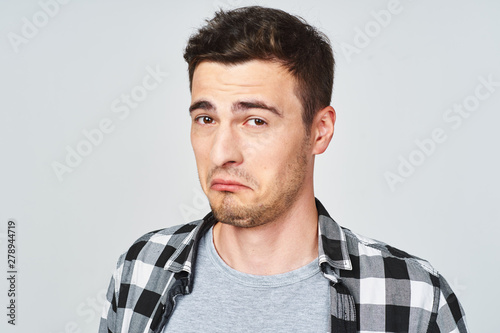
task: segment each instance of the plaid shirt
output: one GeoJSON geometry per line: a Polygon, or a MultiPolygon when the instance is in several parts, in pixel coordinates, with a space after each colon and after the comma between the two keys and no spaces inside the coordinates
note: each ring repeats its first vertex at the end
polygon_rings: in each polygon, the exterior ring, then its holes
{"type": "MultiPolygon", "coordinates": [[[[425,261],[383,243],[363,237],[339,226],[329,215],[321,203],[317,200],[319,235],[319,263],[325,277],[330,282],[330,311],[331,333],[370,332],[467,332],[464,313],[455,295],[443,277],[425,261]]],[[[149,233],[140,238],[119,259],[108,290],[106,302],[100,324],[99,333],[158,333],[162,331],[175,307],[175,298],[179,295],[188,295],[192,289],[198,241],[216,221],[211,212],[202,220],[149,233]]]]}

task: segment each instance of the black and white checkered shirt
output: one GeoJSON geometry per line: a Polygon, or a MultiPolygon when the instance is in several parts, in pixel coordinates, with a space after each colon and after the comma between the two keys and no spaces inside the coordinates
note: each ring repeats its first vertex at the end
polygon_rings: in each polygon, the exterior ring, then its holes
{"type": "MultiPolygon", "coordinates": [[[[380,242],[360,236],[338,225],[329,215],[321,203],[317,201],[319,220],[319,263],[326,279],[330,280],[330,309],[331,333],[366,332],[467,332],[464,313],[455,295],[443,277],[427,262],[380,242]]],[[[98,333],[157,333],[162,331],[174,309],[176,295],[188,295],[193,287],[194,267],[198,242],[202,235],[216,222],[211,213],[202,220],[149,233],[140,238],[119,259],[108,290],[107,298],[98,333]]]]}

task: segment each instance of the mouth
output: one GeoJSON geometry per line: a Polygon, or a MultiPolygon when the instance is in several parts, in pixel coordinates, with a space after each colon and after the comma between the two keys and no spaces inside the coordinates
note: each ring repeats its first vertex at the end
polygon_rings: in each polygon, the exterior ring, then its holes
{"type": "Polygon", "coordinates": [[[237,181],[232,180],[218,179],[213,179],[210,185],[210,189],[217,191],[232,192],[242,191],[243,190],[250,189],[249,187],[237,181]]]}

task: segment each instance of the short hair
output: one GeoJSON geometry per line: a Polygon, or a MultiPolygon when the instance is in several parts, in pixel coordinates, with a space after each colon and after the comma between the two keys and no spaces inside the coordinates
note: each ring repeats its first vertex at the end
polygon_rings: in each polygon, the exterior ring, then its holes
{"type": "Polygon", "coordinates": [[[210,61],[225,64],[238,64],[253,60],[261,60],[278,61],[289,71],[296,80],[296,94],[302,104],[303,109],[302,118],[308,135],[315,115],[319,110],[329,105],[331,101],[334,71],[334,61],[332,49],[328,37],[307,23],[300,17],[289,14],[281,10],[256,6],[250,6],[227,11],[221,10],[189,39],[185,50],[184,57],[188,65],[190,88],[191,90],[194,72],[198,64],[203,61],[210,61]]]}

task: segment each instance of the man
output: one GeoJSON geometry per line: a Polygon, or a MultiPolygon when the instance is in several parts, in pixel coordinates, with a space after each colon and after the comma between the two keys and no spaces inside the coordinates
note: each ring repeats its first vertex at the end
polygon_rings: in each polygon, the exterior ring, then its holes
{"type": "Polygon", "coordinates": [[[201,185],[213,210],[202,220],[150,233],[137,240],[120,258],[108,292],[99,332],[446,332],[467,332],[464,314],[458,301],[445,280],[427,262],[382,243],[362,237],[337,225],[314,195],[313,184],[314,157],[326,150],[334,132],[335,112],[330,105],[334,62],[331,48],[326,37],[300,19],[278,10],[259,7],[248,7],[226,12],[221,11],[189,40],[184,57],[188,63],[192,101],[189,109],[192,121],[191,138],[201,185]]]}

